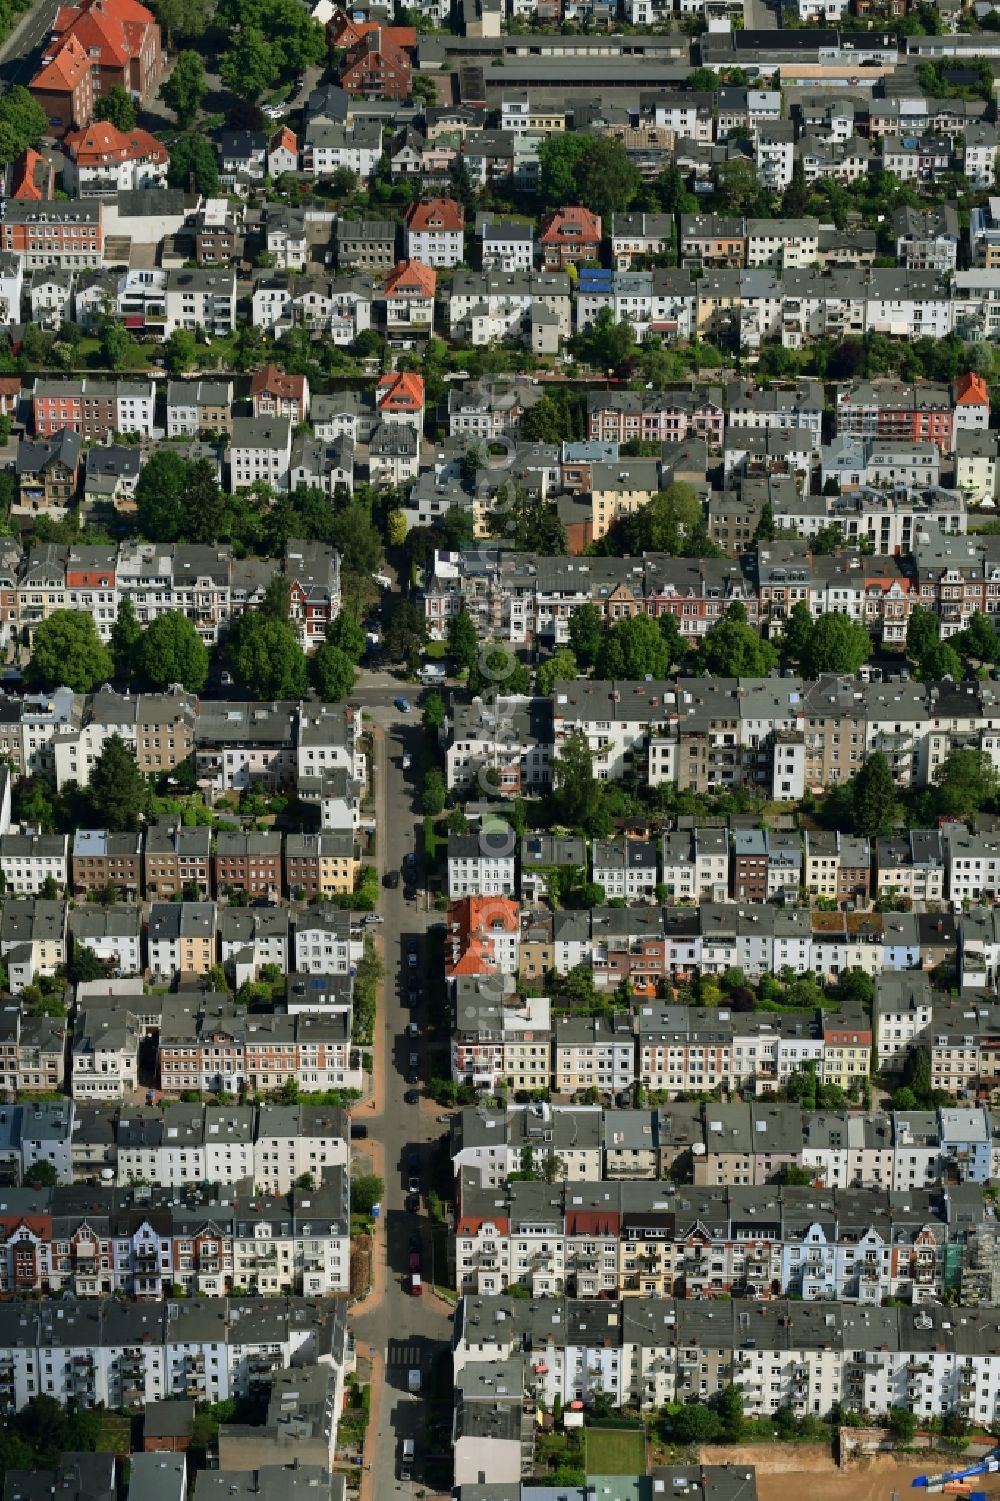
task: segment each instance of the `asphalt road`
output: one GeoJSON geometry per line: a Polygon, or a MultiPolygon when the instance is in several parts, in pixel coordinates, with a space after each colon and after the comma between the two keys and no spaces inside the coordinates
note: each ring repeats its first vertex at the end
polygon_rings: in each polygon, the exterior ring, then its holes
{"type": "Polygon", "coordinates": [[[49,37],[60,0],[38,0],[0,48],[0,84],[3,92],[15,85],[26,85],[37,69],[43,45],[49,37]]]}
{"type": "MultiPolygon", "coordinates": [[[[402,877],[396,889],[381,888],[386,977],[382,1043],[385,1049],[385,1105],[380,1117],[372,1119],[371,1138],[382,1141],[386,1188],[382,1212],[385,1218],[386,1292],[379,1306],[353,1323],[358,1351],[370,1345],[385,1360],[385,1381],[379,1413],[373,1493],[383,1501],[397,1491],[406,1499],[427,1487],[428,1469],[436,1470],[430,1489],[441,1475],[441,1463],[431,1460],[436,1452],[446,1464],[451,1437],[441,1430],[435,1439],[432,1423],[444,1421],[444,1409],[434,1406],[433,1366],[450,1345],[451,1326],[446,1308],[433,1296],[412,1297],[407,1291],[410,1236],[420,1235],[424,1281],[434,1280],[430,1226],[422,1206],[430,1180],[431,1147],[443,1129],[429,1105],[406,1105],[408,1058],[414,1046],[420,1057],[420,1094],[425,1099],[428,1065],[423,1035],[412,1044],[404,1034],[411,1015],[423,1032],[427,1001],[424,939],[431,917],[424,910],[422,880],[418,880],[418,901],[406,902],[402,877]],[[413,1214],[405,1209],[410,1158],[416,1156],[421,1184],[421,1211],[413,1214]],[[402,1441],[413,1437],[416,1451],[409,1483],[400,1481],[402,1441]],[[414,1367],[421,1370],[422,1394],[413,1397],[408,1390],[408,1371],[414,1367]],[[411,1013],[405,1002],[414,975],[420,988],[420,1005],[411,1013]],[[417,965],[409,966],[405,955],[414,941],[421,945],[417,965]]],[[[354,699],[365,707],[367,717],[385,730],[375,743],[373,774],[376,798],[377,856],[381,872],[400,869],[406,853],[417,853],[422,821],[415,807],[415,787],[400,765],[405,750],[415,753],[422,733],[416,692],[386,674],[365,674],[354,699]],[[403,717],[391,702],[401,694],[410,699],[414,712],[403,717]]]]}

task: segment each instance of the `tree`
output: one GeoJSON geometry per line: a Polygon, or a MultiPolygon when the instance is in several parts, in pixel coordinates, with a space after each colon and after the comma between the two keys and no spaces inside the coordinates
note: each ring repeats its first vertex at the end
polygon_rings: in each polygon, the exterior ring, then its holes
{"type": "Polygon", "coordinates": [[[317,650],[310,662],[310,676],[317,693],[323,701],[329,703],[340,702],[350,694],[357,680],[357,674],[354,663],[348,653],[327,640],[317,650]]]}
{"type": "Polygon", "coordinates": [[[646,614],[638,614],[621,621],[605,636],[597,655],[595,671],[597,677],[603,679],[643,680],[646,676],[662,680],[671,666],[669,646],[656,621],[646,614]]]}
{"type": "Polygon", "coordinates": [[[125,597],[120,600],[117,611],[116,620],[111,632],[110,649],[114,665],[115,677],[120,680],[129,679],[134,668],[136,650],[143,631],[136,618],[134,608],[129,598],[125,597]]]}
{"type": "Polygon", "coordinates": [[[754,163],[741,155],[724,160],[716,169],[717,186],[724,198],[727,211],[738,214],[767,215],[770,210],[770,200],[768,192],[760,185],[754,163]]]}
{"type": "Polygon", "coordinates": [[[872,645],[870,636],[865,626],[840,613],[829,613],[822,616],[813,624],[809,639],[801,658],[802,673],[805,677],[814,679],[825,673],[839,673],[855,675],[871,655],[872,645]]]}
{"type": "Polygon", "coordinates": [[[906,645],[907,653],[914,662],[920,662],[931,647],[938,642],[940,633],[940,621],[936,612],[917,604],[912,611],[907,622],[906,645]]]}
{"type": "Polygon", "coordinates": [[[938,640],[934,642],[920,659],[917,665],[917,675],[922,681],[929,682],[937,681],[947,677],[955,681],[960,680],[962,676],[962,663],[958,652],[950,642],[938,640]]]}
{"type": "Polygon", "coordinates": [[[448,653],[456,668],[460,671],[472,668],[478,659],[479,643],[475,627],[469,614],[464,607],[449,618],[447,630],[448,653]]]}
{"type": "Polygon", "coordinates": [[[967,656],[984,663],[995,663],[1000,653],[1000,640],[990,617],[978,609],[971,618],[967,627],[957,638],[953,638],[967,656]]]}
{"type": "Polygon", "coordinates": [[[965,821],[972,817],[982,806],[995,798],[998,790],[998,775],[989,754],[981,750],[956,748],[952,750],[934,774],[935,786],[932,793],[933,806],[936,815],[965,821]]]}
{"type": "Polygon", "coordinates": [[[304,696],[308,685],[305,657],[296,634],[291,626],[279,620],[267,619],[259,612],[247,612],[237,619],[230,634],[226,656],[235,681],[255,699],[298,699],[304,696]]]}
{"type": "Polygon", "coordinates": [[[234,36],[223,56],[220,67],[220,76],[228,88],[239,98],[249,103],[256,103],[262,95],[277,82],[280,71],[279,57],[275,47],[266,38],[263,32],[253,25],[244,25],[234,36]]]}
{"type": "Polygon", "coordinates": [[[191,467],[175,450],[162,444],[154,452],[140,472],[135,494],[138,529],[143,538],[156,542],[171,542],[183,536],[186,517],[184,497],[191,467]]]}
{"type": "Polygon", "coordinates": [[[547,207],[553,208],[579,202],[608,221],[613,213],[625,211],[642,187],[640,174],[621,142],[605,136],[589,135],[568,131],[543,141],[538,151],[541,195],[547,207]]]}
{"type": "Polygon", "coordinates": [[[45,111],[25,87],[18,85],[10,89],[0,100],[0,164],[7,164],[13,161],[49,131],[49,122],[45,111]]]}
{"type": "Polygon", "coordinates": [[[129,93],[120,84],[114,84],[107,93],[98,99],[94,107],[94,119],[109,122],[119,130],[128,133],[136,128],[136,113],[134,101],[129,93]]]}
{"type": "Polygon", "coordinates": [[[382,1202],[385,1191],[384,1180],[373,1174],[365,1174],[352,1179],[350,1185],[350,1207],[352,1211],[361,1214],[369,1214],[374,1206],[382,1202]]]}
{"type": "Polygon", "coordinates": [[[416,664],[421,650],[426,640],[426,624],[423,610],[418,608],[411,599],[399,598],[393,604],[386,628],[383,642],[385,653],[391,661],[401,661],[416,664]]]}
{"type": "Polygon", "coordinates": [[[730,605],[727,616],[713,627],[704,638],[698,656],[699,671],[718,677],[764,677],[779,663],[778,651],[746,623],[745,611],[740,604],[730,605]]]}
{"type": "Polygon", "coordinates": [[[32,1163],[27,1169],[23,1178],[23,1186],[31,1188],[54,1188],[58,1182],[58,1173],[54,1163],[47,1160],[39,1160],[32,1163]]]}
{"type": "Polygon", "coordinates": [[[852,806],[855,834],[872,839],[888,834],[894,829],[898,817],[899,805],[897,788],[884,752],[872,752],[852,782],[852,806]]]}
{"type": "MultiPolygon", "coordinates": [[[[449,183],[451,196],[461,204],[467,222],[474,219],[477,200],[476,186],[469,171],[465,156],[458,152],[453,158],[449,168],[449,183]]],[[[437,90],[433,80],[428,78],[420,78],[414,75],[414,97],[417,97],[415,85],[419,82],[430,84],[434,97],[427,102],[437,104],[437,90]]]]}
{"type": "Polygon", "coordinates": [[[355,665],[359,661],[366,651],[367,637],[364,628],[348,613],[342,609],[327,631],[325,641],[339,648],[355,665]]]}
{"type": "Polygon", "coordinates": [[[886,1419],[886,1426],[896,1442],[902,1445],[909,1445],[915,1436],[918,1424],[917,1416],[908,1408],[895,1406],[889,1409],[886,1419]]]}
{"type": "Polygon", "coordinates": [[[536,680],[538,693],[547,697],[552,693],[555,682],[561,680],[572,681],[578,676],[577,661],[574,652],[568,647],[561,647],[538,667],[536,680]]]}
{"type": "Polygon", "coordinates": [[[604,621],[599,607],[591,603],[587,603],[575,608],[571,613],[568,633],[570,646],[581,666],[591,666],[595,661],[604,637],[604,621]]]}
{"type": "Polygon", "coordinates": [[[521,426],[522,436],[527,441],[547,443],[559,443],[569,440],[572,435],[569,429],[570,420],[567,408],[553,399],[550,395],[545,394],[525,412],[521,426]]]}
{"type": "Polygon", "coordinates": [[[72,956],[67,966],[67,978],[75,985],[106,978],[108,970],[107,964],[99,958],[93,950],[84,944],[74,943],[72,956]]]}
{"type": "Polygon", "coordinates": [[[390,547],[401,547],[405,543],[407,535],[407,520],[404,510],[394,508],[389,511],[386,520],[386,544],[390,547]]]}
{"type": "Polygon", "coordinates": [[[167,182],[171,186],[194,191],[205,196],[216,196],[219,190],[218,158],[211,142],[204,136],[196,134],[182,136],[171,148],[167,182]]]}
{"type": "Polygon", "coordinates": [[[554,762],[553,771],[554,801],[561,821],[574,827],[583,825],[597,795],[597,785],[594,777],[591,753],[586,737],[580,732],[574,732],[565,738],[554,762]]]}
{"type": "Polygon", "coordinates": [[[209,652],[192,622],[183,613],[173,611],[157,616],[143,632],[136,654],[139,673],[154,690],[163,690],[178,682],[189,692],[199,693],[207,681],[209,666],[209,652]]]}
{"type": "Polygon", "coordinates": [[[800,663],[812,640],[813,620],[808,604],[801,599],[794,605],[790,614],[785,623],[782,639],[782,650],[789,659],[800,663]]]}
{"type": "Polygon", "coordinates": [[[742,1390],[733,1384],[729,1384],[716,1395],[713,1404],[722,1424],[722,1437],[725,1442],[734,1443],[739,1441],[743,1433],[744,1419],[742,1390]]]}
{"type": "Polygon", "coordinates": [[[92,769],[89,790],[94,812],[100,826],[113,831],[133,830],[137,828],[147,809],[149,801],[149,789],[132,752],[120,735],[114,733],[105,743],[92,769]]]}
{"type": "Polygon", "coordinates": [[[155,8],[157,19],[165,34],[168,45],[171,49],[177,37],[193,38],[200,37],[206,29],[210,12],[209,0],[156,0],[155,8]]]}
{"type": "Polygon", "coordinates": [[[197,343],[194,335],[189,329],[175,328],[163,346],[165,365],[169,372],[179,374],[189,369],[194,363],[197,356],[197,343]]]}
{"type": "Polygon", "coordinates": [[[182,535],[185,541],[205,545],[212,545],[223,535],[227,522],[227,503],[219,484],[214,464],[207,457],[188,463],[183,494],[184,519],[182,535]]]}
{"type": "Polygon", "coordinates": [[[100,356],[104,366],[113,371],[122,371],[127,367],[130,352],[134,347],[134,342],[124,326],[108,319],[104,322],[100,337],[100,356]]]}
{"type": "Polygon", "coordinates": [[[589,329],[579,336],[581,351],[594,367],[601,369],[618,370],[635,351],[635,334],[632,325],[626,321],[616,322],[612,308],[602,305],[589,329]]]}
{"type": "Polygon", "coordinates": [[[82,611],[70,610],[56,610],[38,625],[27,675],[32,685],[48,691],[64,684],[77,693],[85,693],[113,677],[114,667],[111,654],[101,641],[92,616],[82,611]]]}
{"type": "Polygon", "coordinates": [[[426,815],[434,817],[438,815],[443,811],[446,801],[447,789],[443,774],[437,767],[432,767],[425,773],[421,797],[421,811],[426,815]]]}
{"type": "Polygon", "coordinates": [[[177,124],[184,131],[194,124],[206,92],[206,82],[204,78],[204,64],[201,60],[201,54],[193,51],[177,54],[177,61],[170,76],[159,92],[164,103],[177,117],[177,124]]]}
{"type": "Polygon", "coordinates": [[[669,1413],[666,1420],[666,1436],[673,1444],[685,1445],[711,1443],[721,1439],[723,1426],[720,1416],[713,1410],[699,1403],[684,1405],[669,1413]]]}
{"type": "Polygon", "coordinates": [[[424,728],[428,731],[436,731],[444,725],[446,714],[446,707],[443,699],[438,692],[430,692],[424,702],[422,720],[424,728]]]}
{"type": "Polygon", "coordinates": [[[660,551],[678,555],[683,554],[687,543],[703,520],[702,500],[690,484],[675,482],[656,493],[648,504],[616,524],[611,533],[622,547],[614,549],[628,555],[638,555],[645,551],[660,551]]]}

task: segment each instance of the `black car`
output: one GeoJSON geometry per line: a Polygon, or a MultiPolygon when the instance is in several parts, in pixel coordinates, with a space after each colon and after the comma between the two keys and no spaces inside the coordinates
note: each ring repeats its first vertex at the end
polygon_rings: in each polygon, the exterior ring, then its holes
{"type": "Polygon", "coordinates": [[[422,1241],[419,1232],[413,1232],[409,1235],[408,1244],[408,1248],[411,1252],[415,1251],[419,1253],[422,1249],[422,1241]]]}
{"type": "Polygon", "coordinates": [[[416,898],[416,887],[408,884],[404,888],[404,900],[409,901],[414,901],[416,898]]]}
{"type": "Polygon", "coordinates": [[[408,1089],[404,1095],[404,1102],[409,1105],[417,1104],[420,1098],[418,1089],[408,1089]]]}
{"type": "Polygon", "coordinates": [[[418,1193],[412,1193],[407,1196],[405,1200],[405,1209],[411,1213],[419,1213],[420,1207],[420,1197],[418,1193]]]}
{"type": "Polygon", "coordinates": [[[399,886],[400,878],[399,872],[395,870],[391,870],[386,872],[383,878],[383,885],[387,888],[394,889],[399,886]]]}
{"type": "Polygon", "coordinates": [[[407,998],[408,1007],[412,1010],[419,1006],[420,996],[419,989],[415,987],[411,987],[408,991],[407,998]]]}

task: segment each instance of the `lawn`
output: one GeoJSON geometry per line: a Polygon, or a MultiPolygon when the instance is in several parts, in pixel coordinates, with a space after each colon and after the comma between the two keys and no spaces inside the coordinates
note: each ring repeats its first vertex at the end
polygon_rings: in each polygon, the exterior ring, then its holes
{"type": "Polygon", "coordinates": [[[99,1452],[128,1455],[132,1450],[131,1419],[128,1415],[105,1410],[102,1414],[101,1434],[97,1446],[99,1452]]]}
{"type": "Polygon", "coordinates": [[[586,1427],[585,1432],[586,1474],[591,1475],[646,1475],[645,1435],[643,1430],[637,1429],[586,1427]]]}

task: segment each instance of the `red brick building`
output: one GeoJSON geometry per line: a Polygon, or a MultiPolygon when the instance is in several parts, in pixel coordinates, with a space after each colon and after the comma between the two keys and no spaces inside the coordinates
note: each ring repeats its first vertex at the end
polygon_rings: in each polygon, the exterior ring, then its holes
{"type": "Polygon", "coordinates": [[[70,130],[85,127],[92,118],[94,102],[93,76],[87,51],[78,39],[70,35],[54,52],[43,59],[42,65],[31,81],[29,88],[32,95],[45,112],[49,123],[49,134],[59,140],[70,130]]]}
{"type": "Polygon", "coordinates": [[[406,99],[410,93],[412,66],[407,52],[393,39],[389,29],[378,27],[367,33],[349,53],[340,80],[342,88],[351,96],[371,96],[388,99],[406,99]]]}
{"type": "Polygon", "coordinates": [[[309,386],[306,376],[286,374],[270,363],[252,375],[250,392],[255,418],[289,416],[295,424],[306,420],[309,407],[309,386]]]}
{"type": "Polygon", "coordinates": [[[103,262],[103,241],[102,205],[97,201],[54,202],[42,204],[13,199],[8,202],[6,214],[0,222],[0,249],[24,255],[26,269],[55,266],[69,268],[97,267],[103,262]]]}
{"type": "Polygon", "coordinates": [[[164,63],[159,27],[152,13],[136,0],[82,0],[81,4],[61,7],[56,13],[51,42],[44,55],[42,66],[28,87],[49,116],[52,133],[61,138],[68,129],[85,127],[92,119],[94,103],[116,85],[141,101],[155,93],[162,76],[164,63]]]}
{"type": "Polygon", "coordinates": [[[598,261],[602,235],[602,218],[581,206],[566,206],[546,215],[542,222],[541,240],[544,264],[547,269],[559,269],[571,262],[598,261]]]}

